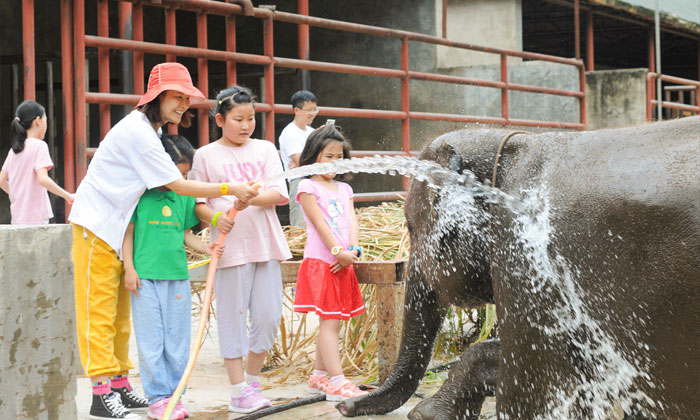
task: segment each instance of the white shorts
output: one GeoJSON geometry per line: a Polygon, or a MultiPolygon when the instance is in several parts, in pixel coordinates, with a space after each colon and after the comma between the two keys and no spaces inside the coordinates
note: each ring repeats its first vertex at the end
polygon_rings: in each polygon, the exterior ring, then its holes
{"type": "Polygon", "coordinates": [[[279,329],[283,300],[283,293],[280,264],[276,259],[266,262],[252,263],[231,267],[221,268],[216,271],[215,282],[216,315],[218,329],[220,353],[223,358],[232,359],[243,357],[249,352],[264,353],[272,347],[279,329]],[[247,324],[250,317],[250,325],[247,324]]]}

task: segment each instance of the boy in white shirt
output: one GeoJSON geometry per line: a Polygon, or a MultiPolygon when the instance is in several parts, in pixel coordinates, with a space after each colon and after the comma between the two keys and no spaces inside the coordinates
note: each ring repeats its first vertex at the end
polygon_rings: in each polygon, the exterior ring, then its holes
{"type": "MultiPolygon", "coordinates": [[[[280,134],[279,141],[281,156],[285,171],[299,167],[299,158],[303,150],[308,136],[313,130],[311,124],[318,113],[317,105],[318,101],[314,94],[305,90],[295,92],[291,99],[294,112],[294,120],[287,125],[280,134]]],[[[289,195],[290,219],[289,224],[295,226],[306,227],[303,218],[300,206],[292,197],[296,196],[297,188],[300,178],[288,180],[289,186],[289,195]]]]}

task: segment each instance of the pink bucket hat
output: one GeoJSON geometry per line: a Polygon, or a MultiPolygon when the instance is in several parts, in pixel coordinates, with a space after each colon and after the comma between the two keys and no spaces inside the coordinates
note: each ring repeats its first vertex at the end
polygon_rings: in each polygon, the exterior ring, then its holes
{"type": "Polygon", "coordinates": [[[191,96],[191,103],[200,103],[206,99],[205,95],[199,90],[193,86],[191,77],[185,66],[179,63],[173,62],[161,63],[153,67],[150,73],[149,78],[147,91],[138,102],[137,106],[143,105],[153,100],[161,93],[167,90],[174,90],[185,94],[191,96]]]}

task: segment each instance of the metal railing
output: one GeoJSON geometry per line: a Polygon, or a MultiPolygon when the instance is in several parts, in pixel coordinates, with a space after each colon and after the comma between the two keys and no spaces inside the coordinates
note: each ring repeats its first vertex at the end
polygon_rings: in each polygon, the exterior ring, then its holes
{"type": "MultiPolygon", "coordinates": [[[[244,8],[237,4],[206,0],[150,0],[136,1],[118,0],[120,9],[120,23],[123,9],[128,7],[132,17],[132,39],[109,38],[108,15],[108,0],[97,0],[97,35],[85,34],[85,0],[73,0],[73,45],[74,55],[64,56],[63,70],[74,75],[75,107],[67,100],[67,115],[73,115],[74,125],[65,132],[68,143],[74,135],[75,162],[67,162],[75,167],[75,182],[84,178],[87,166],[88,149],[86,126],[86,104],[99,104],[100,137],[104,137],[111,125],[109,109],[110,105],[134,105],[144,92],[144,53],[161,54],[173,62],[178,56],[198,59],[197,85],[204,92],[208,92],[208,60],[227,62],[227,83],[236,82],[236,62],[262,66],[264,70],[264,98],[256,106],[256,111],[264,113],[265,138],[273,142],[275,138],[275,113],[293,114],[292,105],[274,103],[274,67],[400,79],[400,110],[385,110],[327,107],[319,107],[319,114],[324,116],[372,118],[401,120],[401,154],[410,154],[410,120],[420,120],[580,129],[585,129],[585,71],[583,62],[579,60],[450,41],[444,38],[417,33],[269,10],[265,8],[244,8]],[[273,50],[273,34],[274,22],[283,22],[333,30],[371,35],[399,40],[400,68],[385,68],[276,57],[273,50]],[[416,80],[485,87],[501,90],[501,117],[484,117],[468,115],[422,112],[410,108],[410,83],[416,80]],[[484,80],[414,71],[409,68],[409,41],[500,55],[500,81],[484,80]],[[510,118],[508,97],[510,90],[578,98],[580,111],[578,123],[520,119],[510,118]],[[513,83],[508,82],[508,57],[545,61],[577,67],[579,75],[579,90],[567,90],[513,83]],[[110,93],[109,50],[133,51],[134,87],[133,95],[110,93]],[[263,20],[263,55],[236,52],[235,42],[236,15],[263,20]],[[165,44],[143,41],[143,10],[144,6],[165,8],[165,44]],[[178,46],[175,41],[175,9],[197,13],[197,47],[178,46]],[[207,45],[207,15],[226,16],[226,51],[210,49],[207,45]],[[97,47],[99,73],[98,92],[88,92],[85,82],[85,51],[87,47],[97,47]]],[[[199,111],[199,145],[209,143],[207,109],[215,103],[211,100],[195,106],[199,111]]],[[[67,7],[68,0],[62,0],[62,39],[65,47],[65,33],[70,24],[67,7]]],[[[375,193],[384,198],[388,193],[375,193]]]]}
{"type": "MultiPolygon", "coordinates": [[[[665,88],[667,93],[666,100],[661,101],[662,110],[665,109],[682,111],[686,111],[693,115],[700,115],[700,108],[696,99],[695,104],[686,104],[679,98],[678,102],[671,101],[670,91],[675,90],[679,87],[684,91],[695,91],[691,97],[700,98],[700,81],[665,75],[652,72],[647,73],[647,74],[647,84],[646,93],[647,98],[646,115],[647,121],[660,120],[664,119],[663,112],[659,115],[655,115],[654,111],[657,109],[659,102],[656,96],[656,84],[659,77],[662,82],[674,84],[680,86],[668,86],[665,88]]],[[[680,111],[675,115],[669,115],[669,117],[680,116],[680,111]]]]}

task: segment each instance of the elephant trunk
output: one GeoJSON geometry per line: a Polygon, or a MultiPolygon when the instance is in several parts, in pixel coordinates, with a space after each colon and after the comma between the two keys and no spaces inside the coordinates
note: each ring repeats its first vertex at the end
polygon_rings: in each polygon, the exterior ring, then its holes
{"type": "Polygon", "coordinates": [[[445,309],[440,305],[435,292],[427,289],[424,283],[415,279],[409,279],[405,301],[405,311],[400,354],[392,372],[383,385],[373,392],[365,396],[344,401],[335,406],[343,416],[353,417],[359,415],[382,414],[395,410],[404,404],[416,390],[431,358],[434,342],[445,314],[445,309]]]}

